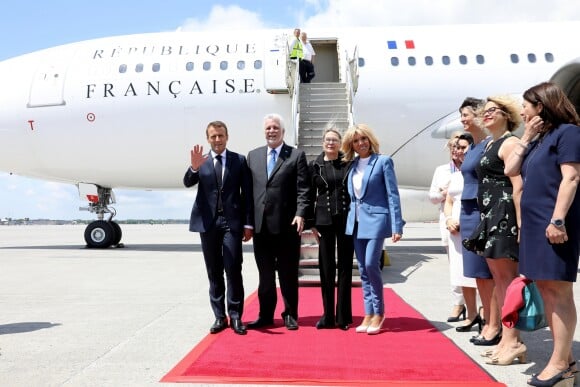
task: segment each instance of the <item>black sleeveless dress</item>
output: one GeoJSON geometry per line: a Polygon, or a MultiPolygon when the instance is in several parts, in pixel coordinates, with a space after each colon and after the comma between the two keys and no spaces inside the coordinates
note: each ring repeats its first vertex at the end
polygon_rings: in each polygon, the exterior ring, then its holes
{"type": "Polygon", "coordinates": [[[486,258],[508,258],[517,261],[519,250],[517,239],[518,230],[515,206],[512,195],[513,189],[510,179],[504,173],[504,162],[497,154],[505,139],[513,135],[509,134],[493,142],[485,152],[476,168],[479,182],[478,193],[478,203],[481,214],[481,221],[469,238],[463,240],[464,247],[486,258]]]}

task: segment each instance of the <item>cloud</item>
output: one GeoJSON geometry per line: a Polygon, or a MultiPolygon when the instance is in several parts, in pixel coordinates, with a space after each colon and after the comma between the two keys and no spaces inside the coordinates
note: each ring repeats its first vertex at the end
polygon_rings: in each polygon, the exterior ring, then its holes
{"type": "Polygon", "coordinates": [[[196,18],[188,18],[177,30],[186,31],[215,30],[225,30],[256,29],[266,28],[265,24],[263,23],[259,14],[239,7],[235,5],[227,6],[215,5],[211,10],[209,15],[201,20],[196,18]]]}
{"type": "Polygon", "coordinates": [[[580,20],[580,2],[573,0],[555,0],[548,2],[540,0],[518,0],[510,2],[501,1],[474,2],[470,0],[452,0],[442,1],[420,0],[408,0],[381,2],[374,0],[359,0],[355,2],[348,0],[330,0],[322,12],[305,18],[302,25],[306,28],[323,27],[366,26],[382,27],[412,25],[507,23],[573,20],[580,20]]]}

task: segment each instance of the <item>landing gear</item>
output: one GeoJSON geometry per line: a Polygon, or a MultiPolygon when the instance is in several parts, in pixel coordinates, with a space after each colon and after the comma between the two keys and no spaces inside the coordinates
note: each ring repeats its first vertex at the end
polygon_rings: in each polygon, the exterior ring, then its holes
{"type": "Polygon", "coordinates": [[[84,238],[88,248],[107,248],[111,246],[120,247],[124,247],[120,242],[122,235],[122,231],[120,226],[111,219],[116,215],[116,211],[108,205],[115,203],[114,196],[111,188],[107,188],[92,184],[79,183],[78,186],[81,198],[89,200],[89,206],[85,208],[80,208],[97,214],[98,220],[90,223],[85,229],[84,238]],[[109,219],[104,221],[105,213],[110,214],[109,219]]]}

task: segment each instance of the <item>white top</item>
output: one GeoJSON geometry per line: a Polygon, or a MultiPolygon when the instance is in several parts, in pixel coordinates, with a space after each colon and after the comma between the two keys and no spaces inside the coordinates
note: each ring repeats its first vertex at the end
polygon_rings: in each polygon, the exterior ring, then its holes
{"type": "MultiPolygon", "coordinates": [[[[370,160],[370,156],[366,158],[359,158],[356,169],[354,170],[352,179],[353,189],[356,198],[359,199],[362,197],[362,182],[365,170],[370,160]]],[[[358,213],[359,203],[356,203],[356,211],[355,215],[358,222],[358,213]]]]}
{"type": "Polygon", "coordinates": [[[303,59],[312,62],[312,59],[316,54],[310,42],[308,40],[306,43],[302,42],[303,50],[303,59]]]}

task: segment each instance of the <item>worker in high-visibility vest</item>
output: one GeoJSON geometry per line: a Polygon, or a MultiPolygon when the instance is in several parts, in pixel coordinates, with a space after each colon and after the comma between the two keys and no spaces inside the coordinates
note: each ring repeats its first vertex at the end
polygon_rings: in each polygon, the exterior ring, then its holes
{"type": "Polygon", "coordinates": [[[292,42],[290,54],[290,59],[296,59],[300,60],[303,59],[304,54],[303,53],[303,48],[302,43],[300,39],[301,30],[297,27],[294,31],[295,40],[292,42]]]}

